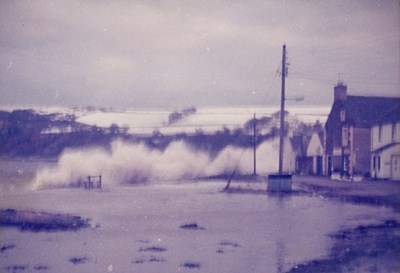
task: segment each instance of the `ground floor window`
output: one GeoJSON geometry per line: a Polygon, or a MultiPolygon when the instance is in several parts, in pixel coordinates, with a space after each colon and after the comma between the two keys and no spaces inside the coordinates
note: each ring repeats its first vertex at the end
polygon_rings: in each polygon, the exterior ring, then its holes
{"type": "Polygon", "coordinates": [[[376,171],[380,171],[381,164],[381,160],[380,156],[374,156],[373,159],[373,169],[376,171]]]}

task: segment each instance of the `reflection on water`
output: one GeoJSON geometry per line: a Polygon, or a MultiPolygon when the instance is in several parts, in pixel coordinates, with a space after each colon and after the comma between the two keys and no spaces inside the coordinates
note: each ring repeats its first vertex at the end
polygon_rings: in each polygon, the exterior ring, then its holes
{"type": "Polygon", "coordinates": [[[285,247],[283,241],[277,241],[277,251],[276,249],[277,257],[277,271],[278,273],[282,273],[284,272],[285,256],[285,247]]]}
{"type": "MultiPolygon", "coordinates": [[[[276,249],[277,263],[276,262],[277,273],[283,273],[285,262],[285,254],[286,256],[285,249],[285,244],[283,240],[282,239],[283,236],[285,236],[284,234],[280,234],[277,239],[276,245],[276,249]]],[[[280,211],[283,211],[285,206],[284,197],[280,194],[277,198],[278,202],[278,207],[280,211]]],[[[285,227],[282,226],[282,217],[286,217],[284,215],[280,214],[279,215],[276,220],[276,223],[279,229],[283,231],[285,227]]]]}

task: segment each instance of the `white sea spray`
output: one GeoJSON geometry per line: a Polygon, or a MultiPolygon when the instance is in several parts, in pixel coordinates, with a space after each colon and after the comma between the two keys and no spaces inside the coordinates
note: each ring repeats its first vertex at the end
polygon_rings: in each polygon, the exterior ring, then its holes
{"type": "MultiPolygon", "coordinates": [[[[109,151],[101,148],[95,148],[80,150],[67,150],[60,156],[57,166],[52,168],[46,168],[39,170],[32,184],[34,189],[68,187],[75,187],[86,181],[88,176],[95,176],[102,175],[103,181],[108,185],[144,183],[162,183],[168,181],[176,181],[189,180],[223,174],[248,174],[253,172],[253,150],[249,148],[244,148],[229,146],[220,151],[218,155],[212,158],[206,152],[189,147],[184,141],[176,141],[169,144],[164,151],[149,148],[143,144],[133,144],[118,140],[113,142],[109,151]]],[[[258,173],[269,173],[277,170],[278,145],[276,141],[266,141],[259,145],[257,149],[258,173]]]]}

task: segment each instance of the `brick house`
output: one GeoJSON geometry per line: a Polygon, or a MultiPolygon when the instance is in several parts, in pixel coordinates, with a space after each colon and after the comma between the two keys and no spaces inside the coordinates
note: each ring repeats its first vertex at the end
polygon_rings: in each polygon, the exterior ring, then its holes
{"type": "Polygon", "coordinates": [[[367,176],[371,175],[371,127],[375,124],[383,117],[395,109],[400,105],[400,97],[379,97],[353,96],[347,95],[347,86],[342,83],[338,83],[334,88],[334,101],[325,126],[325,140],[324,173],[330,175],[334,172],[338,172],[343,176],[347,176],[360,175],[367,176]]]}

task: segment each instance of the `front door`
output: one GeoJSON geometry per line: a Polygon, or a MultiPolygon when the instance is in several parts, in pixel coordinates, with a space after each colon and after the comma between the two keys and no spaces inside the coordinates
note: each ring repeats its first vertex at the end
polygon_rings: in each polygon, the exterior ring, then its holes
{"type": "Polygon", "coordinates": [[[320,176],[322,175],[323,157],[321,156],[317,156],[317,175],[320,176]]]}
{"type": "Polygon", "coordinates": [[[392,155],[391,160],[391,179],[394,180],[400,180],[400,155],[392,155]]]}
{"type": "Polygon", "coordinates": [[[330,156],[328,156],[328,161],[327,166],[328,164],[327,169],[327,173],[329,177],[332,175],[332,168],[333,170],[332,161],[332,157],[330,156]]]}

